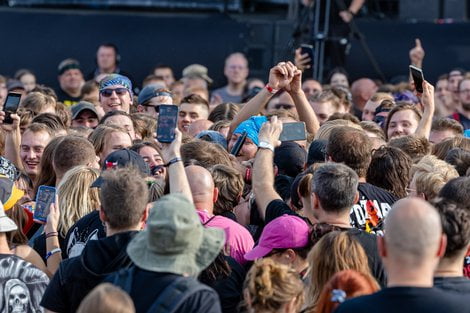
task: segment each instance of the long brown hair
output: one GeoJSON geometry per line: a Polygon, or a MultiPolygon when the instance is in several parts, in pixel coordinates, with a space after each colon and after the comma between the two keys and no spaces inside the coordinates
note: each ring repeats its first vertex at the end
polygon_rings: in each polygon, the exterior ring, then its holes
{"type": "Polygon", "coordinates": [[[351,269],[372,277],[368,263],[368,258],[363,248],[357,240],[347,231],[333,231],[323,236],[313,248],[309,254],[307,259],[310,267],[310,284],[307,296],[310,310],[307,312],[314,312],[314,309],[318,302],[321,291],[334,274],[343,270],[351,269]]]}

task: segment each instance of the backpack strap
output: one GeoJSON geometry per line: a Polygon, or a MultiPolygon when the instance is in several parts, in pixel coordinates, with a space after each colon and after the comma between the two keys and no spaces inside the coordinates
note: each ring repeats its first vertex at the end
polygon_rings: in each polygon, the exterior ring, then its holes
{"type": "Polygon", "coordinates": [[[197,292],[204,290],[212,290],[207,286],[199,282],[194,278],[183,277],[179,277],[167,286],[150,307],[147,313],[174,313],[182,304],[185,300],[197,292]]]}
{"type": "Polygon", "coordinates": [[[113,285],[121,287],[126,293],[130,294],[132,287],[133,277],[135,269],[135,266],[133,266],[129,269],[124,269],[119,271],[115,276],[113,281],[113,285]]]}

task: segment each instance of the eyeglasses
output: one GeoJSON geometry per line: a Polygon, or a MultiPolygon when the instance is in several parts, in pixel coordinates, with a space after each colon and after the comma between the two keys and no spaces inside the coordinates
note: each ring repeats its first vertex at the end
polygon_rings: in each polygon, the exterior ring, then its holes
{"type": "Polygon", "coordinates": [[[281,109],[288,110],[292,109],[294,107],[293,105],[285,104],[277,104],[273,107],[277,110],[281,109]]]}
{"type": "Polygon", "coordinates": [[[107,88],[109,89],[104,89],[100,91],[100,94],[105,97],[111,97],[114,91],[117,94],[115,95],[121,96],[126,95],[124,94],[128,93],[128,89],[124,88],[117,88],[113,89],[107,88]]]}

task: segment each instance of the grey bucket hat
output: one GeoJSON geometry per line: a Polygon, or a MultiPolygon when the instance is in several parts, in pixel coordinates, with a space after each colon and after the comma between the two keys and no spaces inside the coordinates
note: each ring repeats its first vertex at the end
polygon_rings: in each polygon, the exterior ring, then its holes
{"type": "Polygon", "coordinates": [[[193,204],[182,194],[170,194],[159,199],[151,210],[146,229],[134,237],[127,247],[127,253],[136,266],[148,271],[172,273],[181,275],[185,274],[195,276],[212,263],[223,247],[225,242],[225,235],[222,229],[214,228],[204,228],[200,221],[193,204]]]}

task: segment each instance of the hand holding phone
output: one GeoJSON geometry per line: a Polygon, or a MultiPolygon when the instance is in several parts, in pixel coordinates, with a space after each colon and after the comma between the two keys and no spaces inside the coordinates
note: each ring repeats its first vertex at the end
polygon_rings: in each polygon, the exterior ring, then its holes
{"type": "Polygon", "coordinates": [[[15,93],[8,93],[7,97],[3,106],[3,110],[5,113],[5,117],[3,123],[6,124],[13,124],[13,121],[11,117],[11,114],[16,114],[17,111],[20,103],[21,98],[21,94],[15,93]]]}
{"type": "Polygon", "coordinates": [[[423,89],[424,78],[423,73],[421,69],[412,65],[410,65],[409,68],[414,82],[415,88],[418,93],[423,93],[424,90],[423,89]]]}
{"type": "Polygon", "coordinates": [[[309,59],[308,63],[305,63],[304,77],[311,78],[313,77],[313,70],[314,54],[313,45],[303,44],[300,46],[301,50],[301,55],[303,55],[307,54],[309,59]]]}
{"type": "Polygon", "coordinates": [[[175,136],[175,130],[177,126],[178,112],[178,107],[175,105],[159,105],[159,112],[157,128],[157,140],[162,143],[170,143],[174,140],[175,136]]]}
{"type": "Polygon", "coordinates": [[[45,224],[47,220],[47,216],[49,215],[49,210],[52,203],[55,203],[56,189],[55,187],[40,185],[36,197],[36,203],[33,218],[34,221],[43,224],[45,224]]]}

